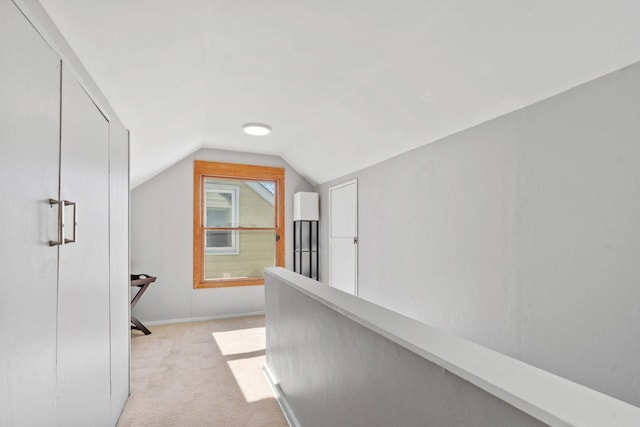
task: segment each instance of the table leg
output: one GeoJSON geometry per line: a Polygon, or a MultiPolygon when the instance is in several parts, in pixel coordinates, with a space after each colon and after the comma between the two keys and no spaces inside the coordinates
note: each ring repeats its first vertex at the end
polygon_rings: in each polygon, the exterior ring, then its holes
{"type": "MultiPolygon", "coordinates": [[[[135,317],[131,313],[131,322],[136,326],[132,326],[132,329],[137,329],[141,331],[146,335],[151,334],[151,331],[147,328],[135,317]]],[[[148,282],[141,286],[139,290],[131,302],[131,311],[133,309],[148,287],[151,282],[148,282]]]]}
{"type": "Polygon", "coordinates": [[[144,326],[139,320],[132,315],[131,316],[131,322],[136,326],[132,326],[132,329],[136,329],[141,331],[146,335],[152,334],[151,333],[151,331],[144,326]]]}

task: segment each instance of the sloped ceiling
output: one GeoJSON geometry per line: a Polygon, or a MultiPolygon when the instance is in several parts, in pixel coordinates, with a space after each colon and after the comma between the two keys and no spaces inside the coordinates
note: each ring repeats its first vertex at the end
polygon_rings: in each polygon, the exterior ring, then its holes
{"type": "Polygon", "coordinates": [[[40,0],[43,5],[131,132],[131,181],[134,187],[202,147],[280,155],[306,178],[317,185],[530,104],[640,60],[640,2],[611,0],[487,0],[481,1],[391,0],[40,0]],[[273,133],[265,137],[251,137],[240,132],[242,123],[263,122],[273,126],[273,133]]]}

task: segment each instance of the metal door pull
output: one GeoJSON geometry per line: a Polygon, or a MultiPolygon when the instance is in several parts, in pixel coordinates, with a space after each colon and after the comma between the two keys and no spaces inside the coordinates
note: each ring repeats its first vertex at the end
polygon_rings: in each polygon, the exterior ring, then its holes
{"type": "Polygon", "coordinates": [[[77,234],[77,203],[66,200],[65,201],[64,199],[63,204],[64,207],[69,206],[73,206],[73,232],[72,239],[69,239],[65,238],[64,241],[65,244],[69,243],[73,243],[76,242],[77,234]]]}
{"type": "Polygon", "coordinates": [[[49,241],[49,246],[53,246],[64,245],[64,208],[61,201],[54,199],[49,199],[49,206],[58,205],[58,241],[52,240],[49,241]]]}

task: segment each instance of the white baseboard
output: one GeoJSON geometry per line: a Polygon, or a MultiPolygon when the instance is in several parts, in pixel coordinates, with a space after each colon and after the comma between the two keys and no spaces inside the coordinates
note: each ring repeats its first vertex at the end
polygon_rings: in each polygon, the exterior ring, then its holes
{"type": "Polygon", "coordinates": [[[294,414],[292,409],[289,404],[285,396],[276,381],[274,376],[269,368],[265,363],[263,366],[263,372],[267,380],[273,391],[277,401],[290,427],[300,427],[301,425],[298,421],[294,414]]]}
{"type": "Polygon", "coordinates": [[[160,320],[150,321],[141,320],[143,324],[148,325],[146,326],[162,325],[178,323],[182,323],[202,321],[211,320],[218,320],[234,318],[256,316],[265,314],[265,311],[254,312],[240,313],[220,315],[199,317],[184,318],[174,319],[160,320]]]}

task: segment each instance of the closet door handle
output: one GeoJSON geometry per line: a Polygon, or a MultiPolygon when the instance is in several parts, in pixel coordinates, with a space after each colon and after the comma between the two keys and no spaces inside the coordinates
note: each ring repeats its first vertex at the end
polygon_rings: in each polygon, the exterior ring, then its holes
{"type": "Polygon", "coordinates": [[[73,243],[76,242],[77,234],[77,203],[66,200],[64,200],[62,209],[60,209],[64,211],[64,207],[69,206],[73,206],[73,232],[72,239],[70,239],[64,238],[64,242],[65,244],[69,243],[73,243]]]}
{"type": "Polygon", "coordinates": [[[56,246],[64,244],[64,207],[62,202],[58,200],[54,199],[49,199],[50,206],[57,205],[58,207],[58,241],[50,240],[49,242],[49,246],[56,246]]]}

